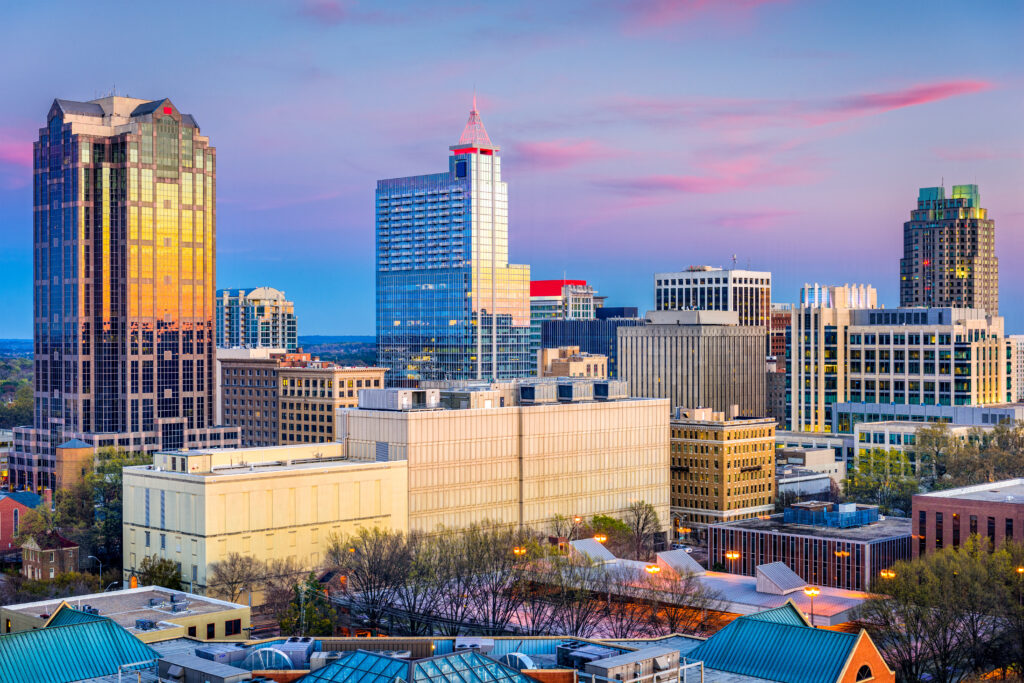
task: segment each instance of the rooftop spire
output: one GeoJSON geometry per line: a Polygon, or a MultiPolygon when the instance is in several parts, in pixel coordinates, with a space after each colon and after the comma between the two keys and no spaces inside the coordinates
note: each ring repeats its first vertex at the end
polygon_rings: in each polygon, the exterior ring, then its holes
{"type": "Polygon", "coordinates": [[[453,151],[463,148],[471,148],[496,150],[498,148],[493,145],[487,133],[477,109],[476,94],[474,90],[472,108],[467,122],[461,135],[457,145],[452,146],[453,151]]]}

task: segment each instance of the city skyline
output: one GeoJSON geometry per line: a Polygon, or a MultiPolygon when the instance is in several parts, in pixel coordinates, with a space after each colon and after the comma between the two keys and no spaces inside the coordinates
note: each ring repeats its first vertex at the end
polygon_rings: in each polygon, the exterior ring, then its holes
{"type": "Polygon", "coordinates": [[[3,53],[9,64],[23,64],[33,28],[62,12],[42,56],[0,76],[4,90],[20,94],[0,104],[0,284],[7,306],[0,337],[31,337],[31,144],[53,97],[87,101],[116,85],[119,93],[148,98],[169,97],[218,141],[218,289],[268,285],[287,291],[302,322],[300,334],[371,334],[374,326],[373,277],[374,207],[368,195],[377,178],[429,173],[463,125],[475,85],[488,132],[504,149],[503,175],[511,186],[509,262],[530,264],[532,278],[581,277],[610,299],[606,303],[652,309],[653,274],[699,264],[748,267],[773,272],[775,302],[795,302],[803,282],[873,284],[886,307],[897,306],[902,227],[921,187],[977,183],[997,228],[996,253],[1003,261],[1001,311],[1010,332],[1024,328],[1023,273],[1013,266],[1014,254],[1024,253],[1024,218],[1020,58],[1012,46],[1024,9],[1006,2],[966,11],[953,5],[930,9],[928,26],[955,26],[956,51],[925,28],[912,8],[885,6],[886,22],[868,7],[793,2],[744,2],[728,6],[663,2],[636,9],[617,3],[538,5],[430,13],[414,5],[372,6],[319,0],[301,3],[220,4],[173,17],[143,7],[124,17],[128,50],[150,50],[173,41],[175,58],[126,61],[118,50],[74,60],[81,43],[72,36],[93,12],[69,3],[7,9],[3,53]]]}

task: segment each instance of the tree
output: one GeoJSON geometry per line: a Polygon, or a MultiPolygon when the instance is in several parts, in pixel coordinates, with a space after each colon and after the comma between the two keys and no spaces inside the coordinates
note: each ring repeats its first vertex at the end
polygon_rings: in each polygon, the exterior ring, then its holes
{"type": "Polygon", "coordinates": [[[656,511],[652,505],[640,500],[631,503],[624,516],[623,521],[628,528],[633,551],[634,559],[639,560],[646,559],[649,552],[648,548],[652,544],[654,535],[661,527],[656,511]]]}
{"type": "Polygon", "coordinates": [[[697,574],[685,573],[677,579],[660,585],[659,595],[658,616],[669,633],[682,633],[702,635],[710,634],[718,613],[726,611],[726,604],[718,592],[705,586],[697,574]]]}
{"type": "Polygon", "coordinates": [[[21,543],[31,537],[49,534],[58,530],[57,517],[46,504],[41,504],[35,508],[28,510],[20,517],[17,542],[21,543]]]}
{"type": "Polygon", "coordinates": [[[225,559],[211,564],[208,569],[209,577],[209,586],[212,593],[220,596],[229,602],[238,603],[244,593],[257,590],[266,573],[266,564],[252,556],[235,553],[230,553],[225,559]]]}
{"type": "Polygon", "coordinates": [[[293,596],[280,623],[282,634],[304,636],[322,637],[333,636],[337,619],[337,611],[328,599],[326,592],[317,581],[315,573],[310,573],[305,579],[295,584],[293,590],[293,596]]]}
{"type": "Polygon", "coordinates": [[[912,496],[920,490],[919,481],[913,474],[913,468],[906,454],[900,451],[880,449],[872,449],[858,456],[854,466],[847,474],[844,484],[845,496],[849,501],[877,505],[884,514],[909,514],[912,496]]]}
{"type": "Polygon", "coordinates": [[[382,628],[385,614],[393,604],[398,588],[405,580],[410,563],[409,547],[403,533],[375,528],[363,528],[353,535],[343,538],[332,535],[329,540],[327,555],[328,567],[339,570],[346,575],[353,601],[352,610],[366,620],[371,627],[382,628]]]}
{"type": "Polygon", "coordinates": [[[548,579],[552,582],[552,600],[553,608],[552,623],[558,632],[567,635],[586,638],[593,635],[600,623],[604,612],[603,603],[594,597],[593,591],[603,586],[604,568],[596,565],[586,558],[552,555],[549,561],[548,579]]]}
{"type": "Polygon", "coordinates": [[[9,429],[16,426],[32,424],[33,414],[33,392],[31,384],[24,382],[18,386],[13,399],[8,403],[0,400],[0,429],[9,429]]]}
{"type": "Polygon", "coordinates": [[[139,567],[139,582],[142,587],[150,585],[166,587],[172,590],[181,590],[180,566],[175,562],[167,558],[161,558],[156,555],[144,557],[139,567]]]}

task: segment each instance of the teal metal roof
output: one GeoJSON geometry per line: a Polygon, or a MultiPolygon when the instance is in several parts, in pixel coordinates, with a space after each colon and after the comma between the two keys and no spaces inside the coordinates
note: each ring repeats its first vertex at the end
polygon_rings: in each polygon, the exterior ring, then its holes
{"type": "Polygon", "coordinates": [[[27,491],[15,491],[13,492],[8,492],[0,493],[0,499],[8,498],[25,506],[30,508],[34,508],[38,506],[42,500],[40,496],[34,493],[27,491]]]}
{"type": "Polygon", "coordinates": [[[532,679],[477,652],[463,651],[412,661],[393,658],[376,653],[359,650],[349,654],[323,668],[311,673],[300,679],[301,683],[311,683],[318,681],[337,683],[391,683],[397,679],[411,683],[536,683],[532,679]]]}
{"type": "Polygon", "coordinates": [[[98,620],[51,628],[32,630],[0,636],[0,683],[62,683],[116,674],[120,666],[154,661],[159,657],[157,653],[110,619],[100,617],[98,620]]]}
{"type": "Polygon", "coordinates": [[[686,655],[688,660],[695,661],[702,660],[705,667],[733,673],[787,683],[836,683],[858,639],[857,635],[782,622],[782,615],[775,615],[780,621],[747,617],[738,618],[686,655]]]}
{"type": "Polygon", "coordinates": [[[788,602],[784,605],[776,608],[766,610],[742,617],[746,619],[773,622],[797,626],[809,626],[806,620],[792,602],[788,602]]]}
{"type": "Polygon", "coordinates": [[[106,617],[90,614],[72,607],[66,603],[62,603],[54,612],[46,623],[45,628],[51,628],[103,620],[106,617]]]}

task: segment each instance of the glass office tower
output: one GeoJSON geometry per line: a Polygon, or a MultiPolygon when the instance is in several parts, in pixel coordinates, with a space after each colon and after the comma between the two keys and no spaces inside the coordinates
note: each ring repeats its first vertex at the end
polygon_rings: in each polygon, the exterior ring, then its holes
{"type": "Polygon", "coordinates": [[[502,181],[499,148],[492,144],[484,128],[475,104],[458,144],[452,146],[447,172],[378,181],[376,192],[376,329],[379,365],[388,368],[388,384],[414,386],[419,380],[494,379],[529,376],[532,364],[529,354],[530,317],[529,266],[508,264],[507,184],[502,181]]]}
{"type": "Polygon", "coordinates": [[[215,152],[190,115],[181,113],[168,99],[153,101],[121,97],[108,97],[88,102],[54,100],[34,148],[34,349],[35,401],[33,426],[16,428],[10,466],[12,488],[58,487],[62,443],[136,451],[237,444],[237,429],[213,427],[214,404],[215,152]]]}

